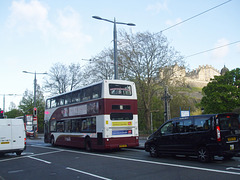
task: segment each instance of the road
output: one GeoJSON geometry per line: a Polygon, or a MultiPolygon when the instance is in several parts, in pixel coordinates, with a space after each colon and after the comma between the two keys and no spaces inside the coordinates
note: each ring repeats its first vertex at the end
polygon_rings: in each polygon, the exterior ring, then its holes
{"type": "Polygon", "coordinates": [[[182,156],[173,157],[171,156],[166,156],[159,158],[151,158],[148,153],[143,150],[137,149],[123,149],[119,151],[101,151],[89,152],[79,149],[60,147],[52,147],[51,145],[43,143],[42,139],[36,140],[27,140],[27,149],[20,157],[10,153],[0,157],[0,180],[29,180],[52,179],[56,180],[69,179],[130,179],[161,179],[165,180],[176,179],[181,179],[185,180],[190,179],[223,179],[240,180],[240,158],[236,157],[231,160],[224,160],[220,158],[216,158],[212,163],[199,163],[195,157],[186,158],[182,156]]]}

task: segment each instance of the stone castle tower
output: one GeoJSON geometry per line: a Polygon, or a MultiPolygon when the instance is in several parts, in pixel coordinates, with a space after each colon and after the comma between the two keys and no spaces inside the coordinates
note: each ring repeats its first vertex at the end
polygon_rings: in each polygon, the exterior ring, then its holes
{"type": "MultiPolygon", "coordinates": [[[[159,75],[161,80],[162,79],[168,79],[168,81],[171,85],[178,86],[187,85],[191,87],[198,87],[202,88],[208,84],[214,77],[215,76],[220,76],[222,73],[222,71],[220,75],[220,72],[211,66],[210,65],[200,66],[197,69],[187,72],[185,67],[179,66],[176,63],[174,66],[168,67],[161,69],[159,75]]],[[[225,67],[221,70],[225,73],[227,70],[228,69],[224,66],[225,67]]]]}

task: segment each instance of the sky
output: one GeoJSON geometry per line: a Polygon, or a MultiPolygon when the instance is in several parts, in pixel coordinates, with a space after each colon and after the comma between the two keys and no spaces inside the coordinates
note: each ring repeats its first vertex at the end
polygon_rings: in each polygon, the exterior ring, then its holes
{"type": "MultiPolygon", "coordinates": [[[[143,32],[157,33],[179,22],[184,22],[163,32],[171,46],[183,56],[187,57],[185,61],[190,70],[192,70],[204,65],[210,65],[219,70],[225,66],[230,70],[240,67],[240,42],[211,51],[193,56],[191,55],[221,46],[235,42],[240,41],[240,13],[239,9],[240,5],[240,0],[196,0],[192,1],[188,0],[124,0],[118,1],[106,0],[0,0],[0,75],[1,79],[0,92],[0,108],[3,108],[3,94],[5,94],[5,109],[8,110],[11,101],[18,106],[23,94],[27,89],[33,92],[33,85],[34,75],[21,72],[24,71],[41,73],[48,72],[52,65],[59,62],[67,65],[71,63],[80,63],[83,67],[88,62],[81,59],[89,59],[95,56],[106,48],[113,48],[113,24],[105,21],[93,19],[92,16],[99,16],[111,20],[115,18],[117,22],[133,23],[137,25],[133,27],[123,25],[117,25],[117,30],[123,30],[134,33],[143,32]],[[223,5],[187,21],[183,21],[225,2],[228,2],[223,5]],[[9,94],[17,94],[14,96],[9,96],[9,94]]],[[[37,83],[43,86],[43,79],[45,75],[37,75],[37,83]]]]}

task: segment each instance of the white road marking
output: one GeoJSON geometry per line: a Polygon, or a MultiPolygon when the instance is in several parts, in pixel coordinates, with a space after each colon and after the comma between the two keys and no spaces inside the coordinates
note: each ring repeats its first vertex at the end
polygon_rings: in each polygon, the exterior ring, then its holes
{"type": "MultiPolygon", "coordinates": [[[[58,150],[56,151],[48,152],[36,154],[31,155],[27,156],[21,156],[7,159],[0,160],[0,162],[9,161],[13,160],[20,159],[28,157],[32,156],[31,157],[44,155],[49,154],[55,153],[62,152],[62,150],[58,150]]],[[[39,145],[38,149],[40,147],[39,145]]]]}
{"type": "Polygon", "coordinates": [[[31,157],[35,156],[39,156],[49,154],[62,152],[64,150],[58,150],[56,151],[46,152],[32,155],[30,155],[31,157]]]}
{"type": "Polygon", "coordinates": [[[66,169],[70,170],[84,174],[95,177],[101,179],[107,180],[111,180],[111,179],[100,176],[94,174],[79,170],[68,167],[66,167],[66,169]]]}
{"type": "Polygon", "coordinates": [[[226,168],[226,170],[236,170],[240,171],[240,168],[228,167],[230,168],[226,168]]]}
{"type": "Polygon", "coordinates": [[[96,154],[85,152],[81,152],[69,150],[65,150],[68,152],[73,152],[77,153],[90,155],[95,156],[110,158],[124,160],[138,162],[152,164],[167,166],[182,168],[198,170],[203,171],[214,172],[226,174],[240,175],[240,173],[227,171],[223,170],[212,169],[206,168],[196,167],[184,165],[179,164],[175,164],[159,162],[144,160],[128,158],[121,157],[117,156],[113,156],[100,154],[96,154]]]}
{"type": "MultiPolygon", "coordinates": [[[[240,175],[240,173],[236,172],[233,172],[225,170],[210,169],[208,168],[196,167],[184,165],[178,164],[165,163],[161,162],[152,161],[137,159],[127,158],[116,156],[107,155],[101,154],[97,154],[85,152],[76,151],[72,150],[62,149],[58,151],[44,153],[32,155],[31,157],[34,156],[42,155],[47,154],[59,152],[68,152],[82,154],[94,156],[109,158],[118,159],[122,160],[138,162],[143,163],[153,164],[166,166],[182,168],[198,170],[203,171],[214,172],[226,174],[239,175],[240,175]]],[[[56,148],[46,147],[40,146],[36,146],[34,147],[49,149],[53,150],[52,149],[56,150],[56,148]]],[[[20,157],[20,158],[29,157],[27,156],[22,156],[24,157],[20,157]]],[[[16,158],[12,158],[10,159],[7,160],[16,159],[18,158],[16,158]]],[[[3,161],[8,161],[6,160],[0,160],[0,162],[3,161]]]]}
{"type": "Polygon", "coordinates": [[[27,157],[25,156],[19,156],[21,157],[16,157],[8,159],[4,159],[0,160],[0,162],[9,161],[19,159],[27,157]]]}
{"type": "MultiPolygon", "coordinates": [[[[182,168],[198,170],[203,171],[214,172],[226,174],[240,175],[240,173],[236,172],[234,172],[223,170],[211,169],[207,168],[197,167],[190,166],[178,164],[165,163],[161,162],[152,161],[137,159],[127,158],[116,156],[107,155],[101,154],[97,154],[86,152],[82,152],[78,151],[70,150],[65,149],[64,151],[68,152],[72,152],[74,153],[90,155],[94,156],[110,158],[124,160],[138,162],[152,164],[167,166],[182,168]]],[[[43,148],[49,148],[47,147],[40,147],[43,148]]]]}
{"type": "Polygon", "coordinates": [[[23,170],[15,170],[13,171],[8,171],[9,175],[10,174],[16,173],[23,172],[23,170]]]}
{"type": "Polygon", "coordinates": [[[37,158],[30,156],[28,156],[29,158],[43,162],[49,164],[51,164],[51,162],[37,158]]]}

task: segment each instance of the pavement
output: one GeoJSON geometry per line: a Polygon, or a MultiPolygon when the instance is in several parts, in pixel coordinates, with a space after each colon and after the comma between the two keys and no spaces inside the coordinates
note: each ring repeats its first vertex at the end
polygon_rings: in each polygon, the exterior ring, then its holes
{"type": "Polygon", "coordinates": [[[147,137],[139,137],[139,146],[138,146],[134,148],[140,149],[144,149],[144,146],[147,139],[147,137]]]}

